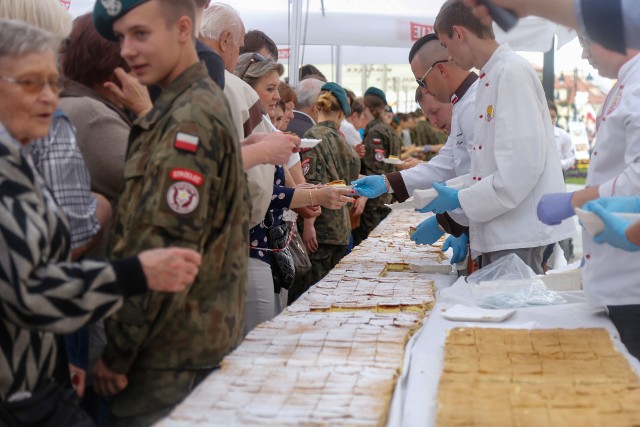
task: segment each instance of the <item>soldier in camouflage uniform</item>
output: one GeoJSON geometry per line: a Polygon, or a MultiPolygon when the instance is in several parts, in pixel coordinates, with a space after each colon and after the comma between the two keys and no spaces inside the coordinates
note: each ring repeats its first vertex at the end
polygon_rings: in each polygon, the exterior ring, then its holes
{"type": "MultiPolygon", "coordinates": [[[[417,147],[423,147],[427,145],[438,145],[445,144],[447,139],[447,134],[444,132],[436,129],[428,123],[421,109],[420,111],[419,118],[416,128],[411,131],[412,140],[417,147]]],[[[435,156],[438,152],[429,152],[423,151],[424,155],[424,160],[428,161],[435,156]]]]}
{"type": "Polygon", "coordinates": [[[148,426],[168,414],[242,339],[243,327],[244,294],[247,280],[249,199],[237,138],[226,98],[208,75],[206,68],[198,62],[193,39],[193,0],[120,0],[112,8],[104,1],[96,1],[94,20],[97,30],[106,38],[120,40],[122,55],[144,85],[160,84],[163,90],[150,112],[136,121],[132,127],[124,171],[124,185],[116,211],[110,249],[113,257],[118,258],[134,254],[144,249],[173,245],[192,248],[202,254],[202,266],[191,290],[173,295],[154,293],[128,300],[112,319],[106,322],[107,343],[103,354],[95,369],[95,381],[103,393],[118,393],[113,400],[111,426],[148,426]]]}
{"type": "MultiPolygon", "coordinates": [[[[315,148],[301,152],[301,163],[306,182],[316,184],[325,184],[332,181],[343,180],[348,184],[359,177],[360,159],[354,149],[348,145],[341,132],[337,129],[337,125],[351,110],[345,90],[335,83],[327,83],[322,86],[316,105],[320,121],[305,133],[303,137],[323,140],[315,148]]],[[[302,283],[296,287],[296,293],[301,294],[327,274],[345,255],[350,239],[351,228],[349,216],[349,204],[340,209],[332,210],[325,209],[319,217],[305,220],[302,236],[306,244],[310,237],[310,233],[315,234],[317,249],[308,251],[312,266],[310,271],[302,279],[302,283]]]]}
{"type": "MultiPolygon", "coordinates": [[[[381,120],[381,115],[386,105],[386,96],[379,88],[371,87],[365,93],[364,100],[366,111],[373,119],[366,127],[364,134],[365,155],[362,160],[361,171],[362,175],[380,175],[398,171],[397,166],[382,162],[391,155],[399,157],[401,142],[392,127],[381,120]]],[[[358,244],[367,237],[372,230],[389,214],[390,210],[384,205],[392,202],[391,195],[387,194],[375,199],[368,200],[361,218],[359,227],[353,230],[354,246],[358,244]]]]}

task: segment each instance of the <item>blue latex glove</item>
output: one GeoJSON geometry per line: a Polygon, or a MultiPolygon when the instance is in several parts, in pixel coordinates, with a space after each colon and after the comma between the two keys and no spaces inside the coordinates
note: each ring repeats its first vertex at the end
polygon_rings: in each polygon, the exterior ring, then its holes
{"type": "Polygon", "coordinates": [[[537,216],[540,221],[547,225],[558,225],[564,220],[576,214],[571,204],[573,193],[551,193],[543,195],[537,206],[537,216]]]}
{"type": "Polygon", "coordinates": [[[609,212],[636,213],[640,213],[640,197],[634,196],[625,197],[618,196],[614,197],[605,197],[593,200],[584,205],[586,210],[591,210],[586,207],[587,205],[592,206],[596,204],[600,206],[609,212]]]}
{"type": "Polygon", "coordinates": [[[424,213],[428,212],[432,212],[441,214],[461,207],[458,197],[458,192],[459,190],[447,187],[445,183],[434,183],[433,187],[440,195],[433,201],[423,208],[417,210],[424,213]]]}
{"type": "Polygon", "coordinates": [[[445,233],[438,228],[438,223],[435,215],[430,217],[417,226],[415,231],[410,238],[413,241],[417,244],[424,245],[430,245],[437,241],[437,240],[445,233]]]}
{"type": "Polygon", "coordinates": [[[356,180],[352,182],[353,188],[357,196],[361,196],[369,198],[375,198],[387,193],[387,190],[385,178],[381,175],[372,175],[356,180]]]}
{"type": "Polygon", "coordinates": [[[611,213],[606,210],[601,204],[596,201],[592,201],[585,204],[583,209],[593,212],[601,218],[605,227],[604,231],[593,237],[593,241],[598,244],[606,243],[620,249],[631,252],[640,251],[640,246],[634,244],[629,241],[626,235],[626,230],[631,223],[631,221],[611,213]]]}
{"type": "Polygon", "coordinates": [[[443,245],[442,250],[443,252],[451,248],[453,249],[453,256],[450,262],[452,264],[464,261],[467,255],[468,245],[469,238],[468,238],[467,234],[463,234],[458,237],[450,236],[446,239],[443,245]]]}

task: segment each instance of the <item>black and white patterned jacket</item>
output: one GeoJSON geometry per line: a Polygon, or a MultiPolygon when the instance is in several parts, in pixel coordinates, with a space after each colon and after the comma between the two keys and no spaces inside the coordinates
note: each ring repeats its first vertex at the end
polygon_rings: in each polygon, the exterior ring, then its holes
{"type": "Polygon", "coordinates": [[[113,313],[121,304],[123,295],[137,294],[146,291],[146,282],[138,258],[129,258],[115,262],[96,261],[68,262],[70,247],[69,232],[65,220],[29,159],[21,154],[21,147],[0,123],[0,400],[26,396],[52,375],[57,362],[57,348],[54,334],[68,333],[113,313]]]}

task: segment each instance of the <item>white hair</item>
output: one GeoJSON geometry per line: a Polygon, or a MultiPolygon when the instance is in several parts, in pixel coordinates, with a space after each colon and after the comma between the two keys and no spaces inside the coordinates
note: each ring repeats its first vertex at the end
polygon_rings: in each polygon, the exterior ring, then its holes
{"type": "Polygon", "coordinates": [[[29,25],[24,22],[13,20],[0,19],[0,58],[11,57],[17,58],[36,53],[43,53],[47,51],[52,51],[55,55],[60,42],[60,39],[52,34],[39,28],[29,25]]]}
{"type": "Polygon", "coordinates": [[[224,3],[216,2],[206,9],[203,14],[200,29],[200,34],[206,39],[219,41],[220,38],[225,31],[229,31],[235,41],[244,35],[244,25],[237,11],[232,7],[224,3]]]}
{"type": "Polygon", "coordinates": [[[297,101],[296,108],[313,107],[316,103],[322,87],[325,84],[322,81],[314,78],[308,78],[299,82],[295,89],[297,97],[297,101]]]}
{"type": "Polygon", "coordinates": [[[62,6],[58,0],[2,0],[0,3],[0,17],[7,19],[21,21],[47,31],[61,38],[65,38],[70,34],[72,27],[72,17],[62,6]]]}

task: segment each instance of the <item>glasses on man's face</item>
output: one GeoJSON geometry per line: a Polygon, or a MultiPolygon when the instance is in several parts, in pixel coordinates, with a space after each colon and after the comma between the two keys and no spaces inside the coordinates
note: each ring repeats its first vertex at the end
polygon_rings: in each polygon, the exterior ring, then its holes
{"type": "Polygon", "coordinates": [[[47,80],[36,78],[23,78],[17,79],[0,75],[0,79],[9,83],[19,85],[27,94],[38,94],[42,92],[45,86],[49,86],[51,90],[54,94],[58,94],[62,90],[63,86],[61,79],[53,78],[47,80]]]}
{"type": "Polygon", "coordinates": [[[435,66],[436,65],[441,63],[450,62],[447,60],[441,60],[433,63],[433,64],[427,71],[420,79],[416,79],[416,83],[422,88],[426,88],[427,86],[426,82],[425,80],[427,76],[435,66]]]}
{"type": "Polygon", "coordinates": [[[253,53],[250,58],[249,62],[244,71],[239,78],[243,79],[245,75],[254,63],[266,61],[266,58],[262,55],[258,53],[253,53]]]}

